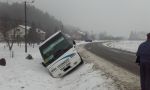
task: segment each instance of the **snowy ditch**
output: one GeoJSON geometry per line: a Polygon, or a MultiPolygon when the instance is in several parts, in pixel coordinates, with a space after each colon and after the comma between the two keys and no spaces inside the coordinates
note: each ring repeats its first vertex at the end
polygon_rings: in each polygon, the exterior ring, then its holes
{"type": "MultiPolygon", "coordinates": [[[[39,90],[120,90],[116,85],[112,79],[107,77],[103,71],[95,69],[95,65],[93,63],[87,62],[85,59],[85,63],[69,74],[62,78],[53,78],[49,75],[48,70],[41,65],[42,59],[38,49],[38,45],[33,48],[29,46],[28,49],[28,53],[32,55],[34,59],[33,60],[29,60],[25,59],[25,58],[27,54],[24,53],[24,46],[23,44],[20,48],[16,43],[13,48],[14,56],[14,58],[11,58],[7,47],[6,46],[4,47],[5,44],[0,44],[0,58],[5,58],[7,63],[6,66],[0,66],[0,90],[34,90],[32,89],[39,90]]],[[[82,47],[79,48],[80,53],[82,53],[86,51],[82,51],[82,47]]],[[[89,56],[90,58],[90,55],[83,55],[85,56],[89,56]]]]}

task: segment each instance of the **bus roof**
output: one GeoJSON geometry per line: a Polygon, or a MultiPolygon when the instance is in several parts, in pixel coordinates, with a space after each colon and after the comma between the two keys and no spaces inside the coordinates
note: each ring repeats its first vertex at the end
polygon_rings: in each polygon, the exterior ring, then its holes
{"type": "Polygon", "coordinates": [[[60,31],[58,31],[52,35],[39,45],[39,47],[40,47],[52,38],[58,34],[62,32],[60,31]]]}

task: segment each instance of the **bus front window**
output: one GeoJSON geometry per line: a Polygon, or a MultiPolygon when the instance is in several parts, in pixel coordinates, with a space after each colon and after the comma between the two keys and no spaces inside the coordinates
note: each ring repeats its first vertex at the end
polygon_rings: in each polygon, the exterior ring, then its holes
{"type": "Polygon", "coordinates": [[[57,59],[63,54],[71,48],[72,48],[73,45],[72,44],[68,42],[68,40],[64,37],[63,36],[61,33],[59,36],[58,34],[58,37],[53,39],[48,42],[50,44],[47,44],[45,48],[44,48],[42,52],[45,62],[46,66],[47,65],[51,63],[57,59]]]}

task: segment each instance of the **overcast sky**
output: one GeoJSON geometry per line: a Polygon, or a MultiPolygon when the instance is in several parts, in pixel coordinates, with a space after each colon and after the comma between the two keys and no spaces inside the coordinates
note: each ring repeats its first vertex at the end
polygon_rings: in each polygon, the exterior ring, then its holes
{"type": "MultiPolygon", "coordinates": [[[[150,32],[150,0],[35,0],[35,3],[32,5],[34,5],[40,9],[45,11],[54,16],[65,24],[67,24],[79,27],[82,30],[96,33],[105,31],[112,35],[117,36],[123,36],[127,37],[131,30],[134,31],[141,31],[150,32]]],[[[7,1],[11,1],[13,0],[9,0],[7,1]]],[[[17,0],[19,1],[21,0],[17,0]]]]}

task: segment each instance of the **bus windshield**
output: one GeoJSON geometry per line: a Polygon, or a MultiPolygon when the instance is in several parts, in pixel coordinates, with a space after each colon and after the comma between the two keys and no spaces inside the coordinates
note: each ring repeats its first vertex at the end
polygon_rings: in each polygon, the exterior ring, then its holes
{"type": "Polygon", "coordinates": [[[44,44],[42,50],[41,51],[42,57],[43,55],[45,65],[48,65],[57,59],[63,54],[71,48],[72,48],[73,44],[68,41],[68,39],[66,39],[62,33],[59,33],[58,35],[51,39],[46,43],[44,44]]]}

